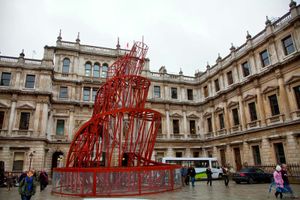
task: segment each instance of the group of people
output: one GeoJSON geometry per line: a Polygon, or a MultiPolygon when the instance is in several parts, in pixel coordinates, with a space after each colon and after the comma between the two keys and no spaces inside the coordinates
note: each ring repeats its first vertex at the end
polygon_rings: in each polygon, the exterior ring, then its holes
{"type": "Polygon", "coordinates": [[[40,191],[44,190],[48,184],[48,174],[44,171],[42,171],[37,175],[36,171],[30,170],[29,171],[22,173],[19,178],[19,186],[18,190],[22,200],[30,200],[33,195],[35,194],[36,190],[36,184],[38,180],[40,184],[40,191]]]}
{"type": "MultiPolygon", "coordinates": [[[[181,169],[182,183],[183,186],[188,185],[190,181],[193,187],[194,187],[196,172],[194,167],[193,166],[189,167],[189,168],[184,165],[181,169]]],[[[222,167],[223,175],[225,186],[228,186],[229,182],[229,172],[228,168],[224,167],[222,167]]],[[[205,172],[207,177],[207,185],[213,186],[212,185],[212,176],[213,172],[212,172],[210,167],[208,167],[205,172]]]]}
{"type": "Polygon", "coordinates": [[[276,198],[280,197],[281,200],[283,197],[283,193],[289,193],[294,197],[293,191],[292,190],[289,184],[287,169],[287,168],[286,164],[282,164],[281,166],[279,165],[277,165],[275,170],[273,174],[274,181],[270,186],[270,192],[271,190],[273,185],[277,186],[276,187],[275,194],[276,198]]]}
{"type": "Polygon", "coordinates": [[[183,186],[188,185],[189,185],[190,180],[193,187],[194,187],[196,172],[194,167],[193,166],[189,167],[189,168],[184,165],[181,169],[182,183],[183,186]]]}

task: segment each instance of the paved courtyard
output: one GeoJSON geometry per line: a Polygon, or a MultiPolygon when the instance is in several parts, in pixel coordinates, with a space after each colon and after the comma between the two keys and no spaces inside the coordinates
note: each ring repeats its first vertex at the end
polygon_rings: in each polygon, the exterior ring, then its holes
{"type": "MultiPolygon", "coordinates": [[[[192,200],[216,200],[259,200],[276,199],[273,191],[271,194],[268,192],[269,184],[237,184],[231,181],[229,187],[225,187],[223,181],[214,181],[212,187],[206,185],[206,182],[201,181],[196,183],[195,187],[187,186],[173,192],[169,192],[151,195],[146,195],[138,197],[124,197],[124,199],[148,199],[185,200],[183,199],[192,200]]],[[[51,194],[51,184],[41,193],[37,187],[37,192],[35,196],[33,196],[32,200],[83,200],[88,199],[90,200],[94,198],[84,198],[66,197],[54,195],[51,194]]],[[[8,192],[6,188],[0,188],[0,200],[16,200],[21,199],[16,188],[8,192]]],[[[300,185],[291,185],[297,197],[300,197],[300,185]]],[[[292,199],[288,197],[290,195],[285,195],[284,199],[292,199]]],[[[97,198],[100,199],[109,199],[107,198],[97,198]]]]}

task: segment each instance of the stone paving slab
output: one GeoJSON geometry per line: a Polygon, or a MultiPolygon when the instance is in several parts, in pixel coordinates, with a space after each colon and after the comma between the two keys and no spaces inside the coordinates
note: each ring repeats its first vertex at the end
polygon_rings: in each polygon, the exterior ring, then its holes
{"type": "MultiPolygon", "coordinates": [[[[228,188],[223,184],[223,181],[213,181],[213,186],[207,186],[205,181],[197,182],[196,183],[195,187],[189,186],[184,187],[181,189],[171,192],[167,192],[156,194],[139,196],[118,198],[91,198],[69,197],[54,195],[51,194],[51,185],[47,187],[44,191],[40,192],[38,186],[37,193],[30,200],[98,200],[111,199],[116,200],[120,199],[124,200],[133,199],[143,200],[147,199],[174,200],[200,200],[198,199],[205,200],[261,200],[276,199],[274,195],[274,191],[271,193],[268,192],[269,184],[237,184],[231,181],[228,188]]],[[[0,188],[0,200],[16,200],[21,199],[18,193],[17,188],[13,188],[13,190],[8,192],[6,188],[0,188]]],[[[298,198],[300,195],[300,185],[291,185],[295,193],[298,198]]],[[[284,195],[284,199],[291,199],[288,195],[284,195]]]]}

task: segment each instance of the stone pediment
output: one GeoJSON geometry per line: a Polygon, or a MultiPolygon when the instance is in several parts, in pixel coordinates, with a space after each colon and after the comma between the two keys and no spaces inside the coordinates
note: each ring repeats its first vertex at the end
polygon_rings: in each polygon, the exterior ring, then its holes
{"type": "Polygon", "coordinates": [[[213,113],[208,112],[205,112],[203,116],[206,117],[212,116],[210,115],[213,113]]]}
{"type": "Polygon", "coordinates": [[[230,101],[227,107],[229,108],[232,107],[237,106],[239,103],[235,101],[230,101]]]}
{"type": "Polygon", "coordinates": [[[181,118],[183,116],[177,113],[172,113],[174,114],[170,115],[171,117],[176,118],[181,118]]]}
{"type": "Polygon", "coordinates": [[[243,99],[243,101],[248,101],[256,98],[256,95],[251,95],[250,94],[246,95],[243,99]]]}
{"type": "Polygon", "coordinates": [[[295,74],[297,75],[293,75],[290,79],[287,80],[285,84],[287,84],[288,85],[298,81],[300,81],[300,74],[295,74]]]}
{"type": "Polygon", "coordinates": [[[278,89],[280,87],[276,86],[278,87],[274,86],[268,86],[261,92],[264,94],[271,92],[278,89]]]}
{"type": "Polygon", "coordinates": [[[0,108],[2,108],[6,109],[10,107],[10,106],[4,103],[0,102],[0,108]]]}
{"type": "Polygon", "coordinates": [[[30,104],[26,103],[21,105],[20,104],[17,108],[17,109],[21,109],[34,110],[35,108],[36,107],[30,104]]]}
{"type": "Polygon", "coordinates": [[[190,118],[200,118],[198,116],[194,114],[191,114],[186,117],[190,118]]]}
{"type": "Polygon", "coordinates": [[[223,112],[224,108],[218,107],[215,109],[216,114],[218,112],[223,112]]]}

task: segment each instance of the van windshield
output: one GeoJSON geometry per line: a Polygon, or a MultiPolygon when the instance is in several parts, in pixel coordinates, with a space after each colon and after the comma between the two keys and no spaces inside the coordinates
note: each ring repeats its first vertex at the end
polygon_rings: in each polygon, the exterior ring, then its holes
{"type": "Polygon", "coordinates": [[[218,161],[212,161],[212,168],[219,168],[219,166],[218,161]]]}
{"type": "Polygon", "coordinates": [[[209,165],[209,161],[207,160],[204,160],[200,161],[192,161],[195,167],[198,168],[207,168],[209,165]]]}

